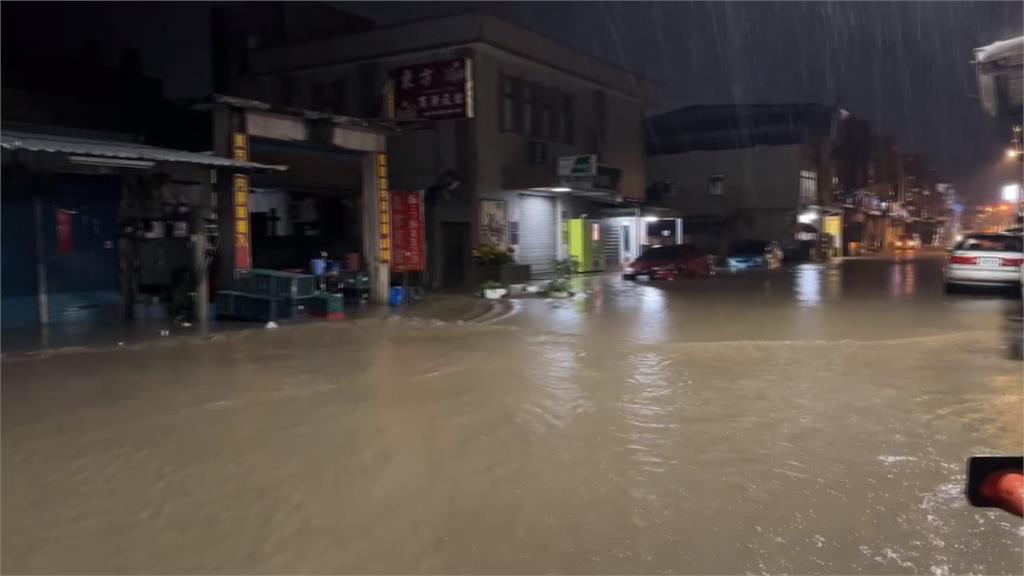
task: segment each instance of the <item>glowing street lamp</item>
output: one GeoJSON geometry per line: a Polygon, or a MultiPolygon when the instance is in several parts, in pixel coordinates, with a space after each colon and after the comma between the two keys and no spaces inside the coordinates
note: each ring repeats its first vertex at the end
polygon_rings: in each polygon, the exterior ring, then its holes
{"type": "Polygon", "coordinates": [[[1021,185],[1014,183],[1003,185],[1001,190],[1002,200],[1006,202],[1019,202],[1021,199],[1021,185]]]}

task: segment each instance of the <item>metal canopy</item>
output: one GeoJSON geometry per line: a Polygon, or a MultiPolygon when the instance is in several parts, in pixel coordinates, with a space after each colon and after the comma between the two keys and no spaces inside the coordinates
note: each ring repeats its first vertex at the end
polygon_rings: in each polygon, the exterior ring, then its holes
{"type": "Polygon", "coordinates": [[[13,151],[21,150],[97,158],[106,158],[129,161],[179,163],[249,171],[285,171],[287,166],[261,164],[252,162],[242,162],[209,154],[184,151],[140,144],[63,136],[43,133],[12,131],[5,130],[0,133],[0,148],[13,151]]]}

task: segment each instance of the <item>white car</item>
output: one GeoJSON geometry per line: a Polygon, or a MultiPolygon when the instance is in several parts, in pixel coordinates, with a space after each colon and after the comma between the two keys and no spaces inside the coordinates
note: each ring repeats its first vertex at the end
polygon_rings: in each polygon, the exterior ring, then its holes
{"type": "Polygon", "coordinates": [[[999,233],[973,233],[964,236],[948,253],[944,270],[945,287],[948,292],[962,286],[1019,285],[1022,280],[1022,266],[1024,266],[1024,240],[1018,235],[999,233]]]}

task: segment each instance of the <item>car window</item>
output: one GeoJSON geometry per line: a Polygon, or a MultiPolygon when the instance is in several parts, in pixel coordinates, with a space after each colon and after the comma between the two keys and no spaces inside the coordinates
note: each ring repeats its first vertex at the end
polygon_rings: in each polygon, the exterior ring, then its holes
{"type": "Polygon", "coordinates": [[[668,259],[674,257],[672,246],[667,247],[658,247],[650,248],[639,257],[638,260],[653,260],[668,259]]]}
{"type": "Polygon", "coordinates": [[[735,254],[759,254],[765,251],[767,243],[763,241],[749,241],[745,242],[737,243],[734,247],[732,252],[735,254]]]}
{"type": "Polygon", "coordinates": [[[1024,242],[1022,242],[1022,238],[1008,235],[1002,235],[992,234],[990,235],[973,235],[965,237],[962,241],[957,244],[954,249],[960,251],[983,251],[1006,252],[1014,252],[1019,253],[1024,251],[1024,242]]]}

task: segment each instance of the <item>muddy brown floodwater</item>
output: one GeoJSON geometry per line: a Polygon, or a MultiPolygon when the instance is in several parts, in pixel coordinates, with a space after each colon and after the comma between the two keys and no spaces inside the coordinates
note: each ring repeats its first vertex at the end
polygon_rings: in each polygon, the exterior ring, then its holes
{"type": "Polygon", "coordinates": [[[987,294],[944,299],[934,279],[940,262],[922,257],[909,261],[869,260],[652,286],[627,284],[614,277],[591,278],[580,285],[590,293],[571,301],[517,301],[515,314],[488,325],[432,322],[405,318],[236,332],[206,343],[179,340],[122,349],[10,358],[3,362],[2,572],[489,573],[1021,573],[1022,522],[1001,512],[969,508],[961,495],[965,460],[970,454],[1022,452],[1022,363],[1005,358],[1000,328],[1005,300],[987,294]]]}

